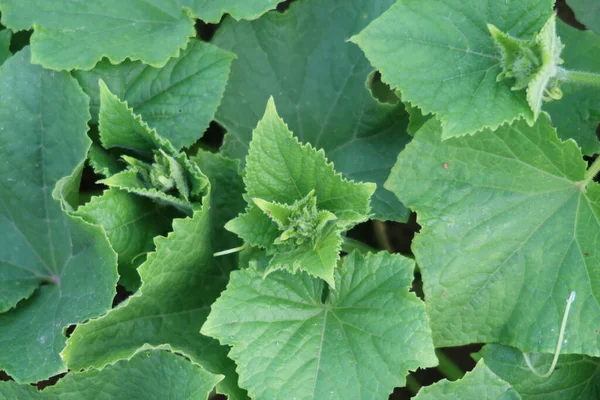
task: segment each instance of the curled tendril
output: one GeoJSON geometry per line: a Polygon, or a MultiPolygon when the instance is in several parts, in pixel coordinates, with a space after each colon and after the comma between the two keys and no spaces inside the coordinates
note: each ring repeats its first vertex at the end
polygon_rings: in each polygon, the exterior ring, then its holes
{"type": "Polygon", "coordinates": [[[540,373],[532,364],[528,354],[524,353],[523,354],[524,359],[527,366],[533,374],[541,378],[545,378],[550,376],[553,372],[557,364],[560,354],[562,346],[567,323],[572,303],[576,300],[575,299],[576,294],[573,290],[567,300],[567,304],[564,312],[562,321],[559,333],[558,341],[556,346],[552,363],[549,369],[546,373],[540,373]]]}

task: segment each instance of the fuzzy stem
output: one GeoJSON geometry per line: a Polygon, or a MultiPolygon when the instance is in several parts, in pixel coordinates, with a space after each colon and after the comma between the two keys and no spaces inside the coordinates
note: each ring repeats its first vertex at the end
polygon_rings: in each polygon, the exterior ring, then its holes
{"type": "Polygon", "coordinates": [[[372,221],[376,240],[380,248],[392,253],[394,252],[393,246],[392,246],[387,233],[387,226],[384,222],[377,220],[372,221]]]}
{"type": "Polygon", "coordinates": [[[213,256],[216,257],[217,257],[234,253],[239,252],[245,249],[246,248],[246,244],[244,242],[244,244],[238,247],[214,253],[213,256]]]}
{"type": "Polygon", "coordinates": [[[584,179],[580,184],[580,188],[585,189],[593,180],[598,173],[600,173],[600,157],[599,155],[590,167],[586,172],[584,179]]]}
{"type": "Polygon", "coordinates": [[[421,388],[422,386],[420,382],[411,374],[409,374],[406,379],[406,386],[409,391],[412,395],[416,395],[421,388]]]}
{"type": "Polygon", "coordinates": [[[439,362],[437,369],[449,380],[454,381],[460,379],[464,376],[465,372],[460,369],[453,361],[440,350],[436,348],[435,353],[438,358],[439,362]]]}
{"type": "Polygon", "coordinates": [[[567,301],[567,304],[564,313],[559,333],[558,341],[556,346],[552,363],[549,369],[546,373],[540,373],[532,364],[529,357],[527,353],[523,353],[523,355],[525,362],[532,373],[541,378],[545,378],[550,376],[554,370],[556,366],[560,354],[568,318],[570,311],[571,306],[575,299],[575,293],[576,292],[572,291],[567,301]]]}
{"type": "Polygon", "coordinates": [[[353,252],[351,251],[356,250],[362,253],[374,252],[377,251],[370,246],[360,241],[344,236],[343,238],[342,251],[348,253],[353,252]]]}
{"type": "Polygon", "coordinates": [[[591,72],[583,71],[577,71],[571,70],[561,69],[559,73],[561,77],[560,79],[568,83],[579,84],[579,85],[600,87],[600,74],[591,72]]]}

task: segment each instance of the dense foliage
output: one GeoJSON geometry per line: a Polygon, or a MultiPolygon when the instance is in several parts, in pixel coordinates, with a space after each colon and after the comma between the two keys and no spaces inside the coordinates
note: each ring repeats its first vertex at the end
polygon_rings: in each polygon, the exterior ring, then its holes
{"type": "Polygon", "coordinates": [[[600,161],[600,9],[596,0],[471,0],[294,0],[279,4],[277,0],[0,0],[0,372],[0,399],[205,399],[226,396],[231,400],[416,398],[421,399],[600,399],[600,161]]]}

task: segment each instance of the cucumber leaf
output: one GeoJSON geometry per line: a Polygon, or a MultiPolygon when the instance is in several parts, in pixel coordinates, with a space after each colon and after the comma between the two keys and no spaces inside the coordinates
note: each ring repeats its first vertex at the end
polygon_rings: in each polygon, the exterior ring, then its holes
{"type": "Polygon", "coordinates": [[[334,287],[334,270],[337,264],[342,243],[341,233],[368,218],[370,210],[370,199],[376,188],[375,184],[351,182],[335,172],[332,164],[328,163],[323,151],[318,151],[309,144],[303,145],[294,137],[278,114],[272,97],[267,104],[264,117],[255,129],[246,161],[244,181],[246,189],[245,197],[248,202],[246,213],[227,223],[226,229],[237,234],[248,244],[266,249],[268,255],[272,256],[266,274],[282,268],[293,272],[302,271],[323,279],[334,287]]]}
{"type": "Polygon", "coordinates": [[[163,67],[171,57],[176,57],[186,45],[191,37],[195,36],[194,21],[182,7],[178,0],[105,0],[101,2],[91,1],[37,0],[1,0],[2,23],[14,31],[35,29],[31,39],[31,52],[32,62],[53,70],[90,69],[105,56],[116,65],[128,58],[132,60],[139,60],[155,67],[163,67]]]}
{"type": "Polygon", "coordinates": [[[162,205],[170,205],[183,212],[189,214],[199,205],[208,185],[208,180],[196,165],[190,161],[184,153],[176,151],[169,141],[159,136],[154,129],[150,129],[146,123],[128,107],[127,103],[119,100],[101,80],[100,83],[101,106],[99,119],[100,131],[100,139],[105,149],[118,148],[135,151],[146,159],[123,155],[122,159],[130,166],[126,169],[100,181],[108,186],[124,190],[156,201],[162,205]]]}
{"type": "MultiPolygon", "coordinates": [[[[526,365],[522,353],[512,347],[495,344],[485,345],[479,355],[483,357],[487,366],[502,379],[510,383],[515,390],[520,394],[523,400],[572,400],[597,398],[600,391],[600,376],[599,371],[600,359],[582,355],[560,355],[555,369],[549,377],[541,378],[533,374],[526,365]]],[[[553,358],[553,354],[542,354],[538,355],[529,355],[534,367],[539,371],[547,371],[550,367],[553,358]]]]}
{"type": "Polygon", "coordinates": [[[456,138],[441,142],[442,130],[437,121],[431,119],[417,134],[405,151],[401,153],[386,185],[406,204],[415,210],[422,229],[413,242],[412,249],[421,270],[435,344],[442,347],[484,342],[501,342],[528,352],[554,352],[569,293],[576,292],[565,334],[563,352],[600,355],[597,329],[600,323],[600,281],[594,278],[600,273],[600,184],[586,181],[586,166],[580,150],[573,141],[562,142],[543,114],[534,126],[530,127],[523,121],[472,137],[456,138]]]}
{"type": "Polygon", "coordinates": [[[359,31],[393,4],[394,0],[297,0],[283,13],[269,13],[254,22],[225,20],[215,34],[213,42],[220,47],[234,52],[239,58],[233,62],[230,79],[215,119],[226,128],[224,151],[228,156],[243,159],[247,153],[253,130],[261,117],[269,97],[274,96],[279,111],[301,142],[323,149],[338,171],[348,179],[373,182],[379,185],[372,200],[373,210],[377,219],[407,222],[410,212],[394,196],[382,187],[398,154],[410,139],[406,132],[408,117],[402,104],[384,104],[375,99],[366,86],[371,80],[373,69],[360,50],[345,40],[359,31]]]}
{"type": "Polygon", "coordinates": [[[176,212],[160,206],[149,199],[142,198],[118,189],[109,189],[100,196],[93,197],[90,201],[83,206],[78,208],[75,214],[80,216],[85,220],[91,223],[103,226],[113,249],[118,255],[118,262],[120,279],[119,283],[130,291],[136,291],[141,281],[136,269],[145,259],[144,255],[154,250],[154,236],[165,236],[171,229],[171,222],[174,217],[178,216],[176,212]]]}
{"type": "Polygon", "coordinates": [[[476,366],[474,370],[469,372],[461,379],[457,381],[452,381],[444,380],[425,387],[420,390],[414,400],[517,400],[521,399],[518,393],[512,388],[510,384],[500,378],[491,371],[482,360],[476,366]]]}
{"type": "Polygon", "coordinates": [[[213,306],[201,333],[218,338],[221,343],[232,346],[229,356],[236,361],[241,386],[247,388],[251,397],[259,399],[289,398],[291,394],[298,399],[329,399],[384,398],[397,386],[404,386],[407,371],[437,365],[423,303],[409,290],[413,277],[414,262],[404,257],[383,252],[364,256],[354,252],[343,259],[341,267],[335,271],[336,289],[329,289],[326,300],[322,301],[324,283],[305,274],[292,275],[284,271],[275,272],[263,279],[261,272],[251,268],[232,272],[227,289],[213,306]]]}
{"type": "Polygon", "coordinates": [[[50,386],[41,391],[31,385],[20,385],[13,382],[0,382],[0,400],[73,400],[107,398],[113,399],[178,400],[206,400],[214,387],[223,377],[207,372],[183,357],[164,350],[142,350],[127,360],[120,361],[101,370],[92,369],[77,373],[71,372],[59,380],[56,385],[50,386]]]}
{"type": "Polygon", "coordinates": [[[444,139],[474,133],[485,128],[495,129],[507,121],[523,118],[532,123],[534,119],[534,113],[528,103],[525,91],[511,91],[514,81],[505,79],[497,83],[497,78],[502,71],[502,60],[488,29],[488,24],[513,37],[529,39],[539,32],[552,15],[554,0],[477,0],[470,2],[458,2],[451,0],[399,0],[396,4],[351,40],[359,45],[370,61],[381,73],[382,79],[394,89],[402,92],[402,99],[420,108],[424,114],[435,113],[442,123],[444,139]]]}
{"type": "Polygon", "coordinates": [[[156,346],[168,343],[174,351],[181,351],[209,371],[225,375],[225,380],[219,383],[218,390],[229,395],[231,399],[245,399],[245,393],[238,388],[233,364],[226,356],[226,349],[218,345],[217,341],[198,334],[208,314],[210,306],[226,285],[228,273],[237,265],[237,257],[233,255],[213,258],[212,254],[218,246],[239,246],[239,240],[232,234],[224,230],[223,224],[243,210],[244,204],[242,196],[243,184],[238,171],[238,163],[209,153],[201,152],[194,159],[194,163],[199,165],[209,178],[211,191],[191,217],[173,220],[173,231],[166,237],[155,237],[156,251],[148,255],[146,262],[138,268],[142,283],[140,289],[126,301],[102,317],[79,325],[72,334],[62,355],[71,369],[80,369],[90,366],[101,368],[117,360],[130,357],[137,349],[145,344],[156,346]]]}
{"type": "Polygon", "coordinates": [[[63,212],[58,202],[53,199],[52,192],[59,179],[72,173],[85,159],[90,143],[86,134],[89,117],[87,97],[68,74],[51,72],[31,64],[29,49],[25,49],[6,61],[0,70],[0,166],[0,235],[3,241],[0,251],[0,347],[0,367],[18,382],[32,382],[42,380],[67,370],[58,353],[64,348],[66,339],[63,332],[68,326],[101,314],[110,309],[117,280],[116,257],[102,229],[63,212]]]}
{"type": "Polygon", "coordinates": [[[96,174],[107,178],[121,171],[122,167],[119,162],[117,157],[116,157],[98,145],[93,142],[88,153],[88,162],[96,174]]]}
{"type": "Polygon", "coordinates": [[[598,17],[600,14],[600,4],[595,0],[568,0],[567,2],[568,4],[574,12],[578,20],[585,25],[589,29],[593,31],[597,34],[600,34],[600,18],[598,17]]]}
{"type": "Polygon", "coordinates": [[[201,19],[206,22],[213,23],[218,23],[223,15],[226,13],[230,14],[234,19],[238,20],[242,19],[249,20],[257,19],[266,12],[276,7],[281,0],[254,0],[250,1],[244,0],[181,0],[184,5],[189,7],[195,17],[201,19]]]}
{"type": "MultiPolygon", "coordinates": [[[[600,151],[600,142],[596,135],[596,129],[600,121],[600,93],[597,88],[567,83],[561,87],[563,94],[562,100],[548,103],[543,107],[551,116],[553,124],[557,129],[559,136],[564,139],[572,138],[579,144],[584,154],[591,155],[600,151]]],[[[571,27],[560,21],[557,24],[558,33],[565,45],[561,56],[570,69],[600,73],[600,36],[589,31],[583,32],[571,27]]]]}
{"type": "Polygon", "coordinates": [[[135,113],[141,115],[144,121],[172,143],[176,149],[190,146],[200,138],[214,116],[224,91],[231,63],[234,55],[209,44],[193,39],[179,57],[171,59],[163,68],[154,68],[140,62],[125,61],[118,65],[113,65],[107,60],[100,61],[91,71],[74,71],[73,73],[86,93],[90,96],[93,122],[97,122],[100,106],[100,88],[98,83],[101,78],[113,94],[129,104],[135,113]]]}

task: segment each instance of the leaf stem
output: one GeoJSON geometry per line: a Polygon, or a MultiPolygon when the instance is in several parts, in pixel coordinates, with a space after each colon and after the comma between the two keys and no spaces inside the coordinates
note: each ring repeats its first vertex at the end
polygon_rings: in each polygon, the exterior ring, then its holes
{"type": "Polygon", "coordinates": [[[541,378],[545,378],[550,376],[554,370],[556,366],[560,354],[568,318],[570,311],[571,306],[575,299],[575,293],[576,292],[572,291],[567,301],[567,304],[564,313],[559,333],[558,341],[556,347],[552,363],[549,369],[546,373],[541,373],[533,366],[531,362],[528,354],[523,353],[523,355],[525,362],[532,373],[541,378]]]}
{"type": "Polygon", "coordinates": [[[380,248],[392,253],[394,252],[393,246],[392,246],[387,233],[387,227],[384,221],[374,220],[372,222],[373,224],[374,232],[376,240],[380,248]]]}
{"type": "Polygon", "coordinates": [[[571,70],[561,69],[559,73],[560,78],[559,79],[569,83],[577,84],[585,86],[591,86],[600,87],[600,74],[591,72],[583,71],[577,71],[571,70]]]}
{"type": "Polygon", "coordinates": [[[344,236],[343,237],[342,251],[348,253],[353,252],[351,251],[356,250],[362,253],[375,252],[376,250],[367,244],[357,240],[344,236]]]}
{"type": "Polygon", "coordinates": [[[406,379],[406,386],[409,391],[412,395],[416,395],[418,392],[422,387],[421,383],[416,379],[416,377],[411,374],[409,374],[406,379]]]}
{"type": "Polygon", "coordinates": [[[214,253],[213,256],[213,257],[217,257],[234,253],[239,252],[245,249],[246,248],[246,244],[244,242],[244,244],[238,247],[233,248],[229,249],[214,253]]]}
{"type": "Polygon", "coordinates": [[[590,167],[586,172],[584,179],[579,185],[579,186],[582,190],[586,188],[593,180],[598,173],[600,173],[600,157],[599,155],[590,167]]]}
{"type": "Polygon", "coordinates": [[[449,380],[454,381],[462,378],[466,373],[461,369],[445,354],[439,349],[435,349],[436,356],[438,357],[439,363],[437,369],[449,380]]]}

